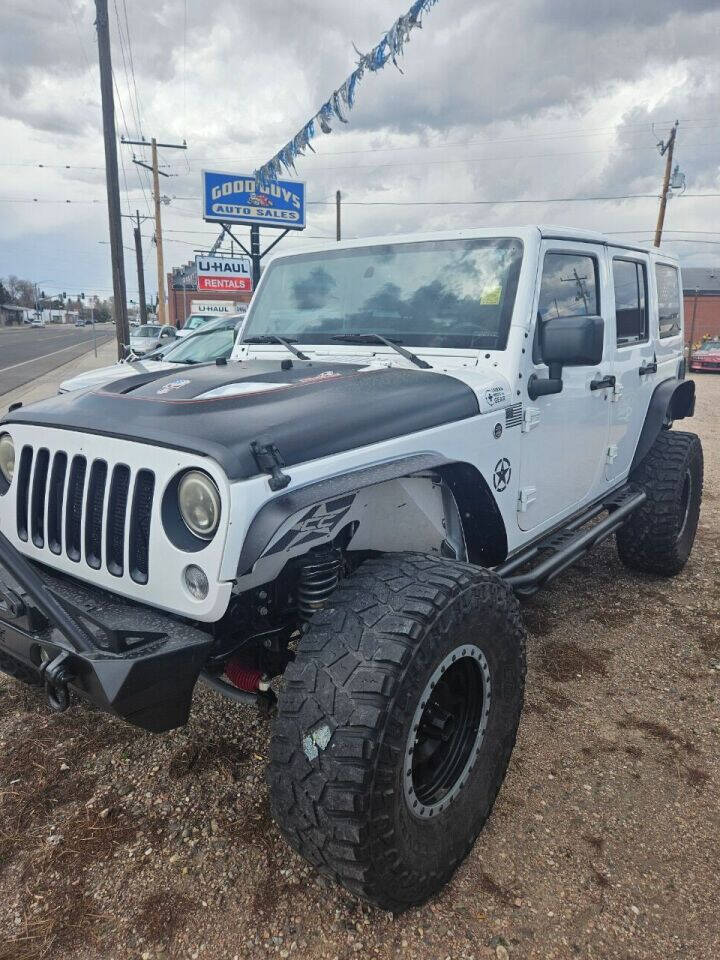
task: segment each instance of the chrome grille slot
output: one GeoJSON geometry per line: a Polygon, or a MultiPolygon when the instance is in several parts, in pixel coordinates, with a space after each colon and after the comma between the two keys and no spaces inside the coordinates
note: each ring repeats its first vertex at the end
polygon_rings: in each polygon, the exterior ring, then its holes
{"type": "Polygon", "coordinates": [[[67,455],[61,451],[55,454],[51,471],[48,498],[47,537],[49,549],[58,556],[62,551],[62,514],[65,482],[67,470],[67,455]]]}
{"type": "Polygon", "coordinates": [[[140,469],[137,473],[134,486],[130,526],[129,559],[129,567],[130,577],[137,583],[144,584],[148,582],[149,568],[149,546],[151,515],[155,479],[153,473],[146,469],[140,469]]]}
{"type": "Polygon", "coordinates": [[[32,447],[25,445],[22,450],[18,470],[18,487],[16,503],[16,516],[18,537],[24,541],[28,541],[28,513],[30,476],[33,456],[32,447]]]}
{"type": "Polygon", "coordinates": [[[33,544],[40,549],[44,546],[45,518],[45,501],[49,461],[49,451],[45,448],[41,448],[37,453],[33,472],[32,489],[30,501],[30,531],[33,544]]]}
{"type": "Polygon", "coordinates": [[[113,469],[110,485],[107,512],[106,535],[106,565],[108,570],[113,576],[122,577],[124,570],[124,558],[125,526],[130,478],[130,471],[128,466],[120,464],[113,469]]]}
{"type": "Polygon", "coordinates": [[[65,536],[66,554],[72,561],[79,562],[81,555],[81,532],[84,488],[87,463],[85,456],[77,455],[72,460],[68,485],[65,512],[65,536]]]}
{"type": "Polygon", "coordinates": [[[92,462],[89,478],[85,514],[85,558],[88,565],[95,569],[100,569],[102,562],[102,525],[105,491],[108,469],[105,460],[96,460],[92,462]]]}

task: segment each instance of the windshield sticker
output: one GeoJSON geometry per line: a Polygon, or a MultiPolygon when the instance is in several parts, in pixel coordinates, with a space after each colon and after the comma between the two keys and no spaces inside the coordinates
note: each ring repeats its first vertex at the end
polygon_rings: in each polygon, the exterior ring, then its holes
{"type": "Polygon", "coordinates": [[[191,382],[189,379],[181,379],[177,380],[171,381],[156,391],[156,395],[164,395],[174,390],[179,389],[187,385],[191,382]]]}
{"type": "Polygon", "coordinates": [[[497,280],[484,286],[481,292],[479,301],[481,305],[498,305],[501,299],[502,289],[501,283],[497,280]]]}

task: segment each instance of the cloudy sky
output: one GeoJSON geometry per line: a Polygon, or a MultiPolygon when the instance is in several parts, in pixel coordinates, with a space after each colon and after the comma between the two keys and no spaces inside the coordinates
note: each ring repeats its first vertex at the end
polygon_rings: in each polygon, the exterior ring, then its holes
{"type": "MultiPolygon", "coordinates": [[[[652,239],[663,162],[656,145],[677,118],[680,122],[676,159],[687,178],[686,195],[670,200],[666,222],[667,247],[693,266],[720,264],[720,5],[717,0],[591,0],[439,0],[408,44],[400,73],[391,65],[364,80],[348,125],[314,142],[317,150],[297,165],[311,201],[308,230],[282,242],[286,252],[334,235],[334,193],[342,190],[344,237],[537,221],[582,226],[644,241],[652,239]],[[590,201],[578,198],[640,196],[648,198],[590,201]]],[[[177,266],[213,241],[218,232],[200,217],[200,171],[204,168],[248,172],[265,161],[303,125],[355,66],[355,49],[368,50],[409,5],[409,0],[156,0],[109,0],[118,134],[188,142],[188,151],[161,151],[163,193],[171,200],[163,209],[167,267],[177,266]]],[[[0,21],[0,277],[14,273],[37,281],[47,291],[111,293],[97,51],[93,0],[1,0],[0,21]]],[[[150,214],[149,174],[133,164],[131,148],[120,146],[122,213],[150,214]]],[[[124,220],[128,298],[138,297],[131,223],[124,220]]],[[[155,290],[153,226],[143,223],[148,293],[155,290]]]]}

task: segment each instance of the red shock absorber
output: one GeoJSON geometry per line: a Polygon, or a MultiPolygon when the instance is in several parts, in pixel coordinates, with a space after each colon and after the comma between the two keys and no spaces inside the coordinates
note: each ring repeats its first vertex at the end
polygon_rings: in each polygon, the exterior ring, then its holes
{"type": "Polygon", "coordinates": [[[248,692],[255,692],[259,690],[263,675],[261,671],[247,666],[239,658],[233,658],[225,665],[225,674],[234,686],[241,690],[248,692]]]}

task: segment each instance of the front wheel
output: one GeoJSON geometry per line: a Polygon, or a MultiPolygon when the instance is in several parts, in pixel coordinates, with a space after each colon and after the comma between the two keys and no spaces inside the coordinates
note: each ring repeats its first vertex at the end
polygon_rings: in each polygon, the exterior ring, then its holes
{"type": "Polygon", "coordinates": [[[699,520],[703,482],[703,453],[700,439],[692,433],[663,429],[646,456],[631,474],[629,479],[645,491],[647,499],[616,535],[619,556],[625,565],[636,570],[668,576],[677,575],[685,566],[693,546],[699,520]]]}
{"type": "Polygon", "coordinates": [[[443,886],[467,854],[490,813],[508,766],[522,709],[525,672],[525,636],[516,599],[503,581],[491,572],[452,561],[418,555],[396,555],[368,561],[334,593],[331,607],[315,616],[288,669],[274,730],[269,778],[272,812],[290,844],[317,868],[373,904],[395,911],[423,902],[443,886]]]}

